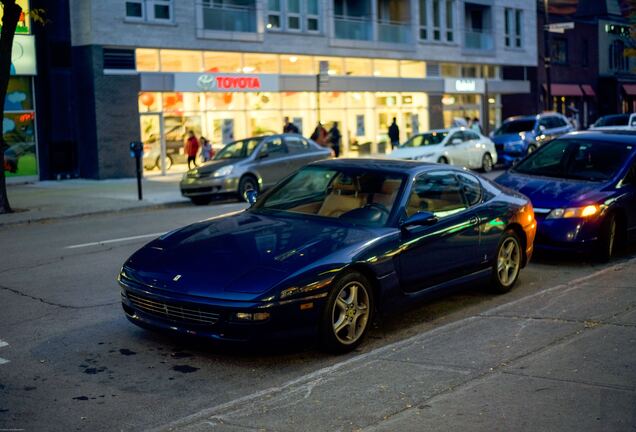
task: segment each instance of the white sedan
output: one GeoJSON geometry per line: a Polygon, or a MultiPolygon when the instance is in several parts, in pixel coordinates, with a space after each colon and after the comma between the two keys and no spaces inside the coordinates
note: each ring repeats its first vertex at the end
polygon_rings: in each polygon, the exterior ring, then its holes
{"type": "Polygon", "coordinates": [[[435,130],[415,135],[392,151],[390,158],[442,163],[463,166],[473,169],[479,169],[489,173],[497,162],[497,154],[494,143],[488,138],[474,131],[463,128],[456,128],[435,130]]]}

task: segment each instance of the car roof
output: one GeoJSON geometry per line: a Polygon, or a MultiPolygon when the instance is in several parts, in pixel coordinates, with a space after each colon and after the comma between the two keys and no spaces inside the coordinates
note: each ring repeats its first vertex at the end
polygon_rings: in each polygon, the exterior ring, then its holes
{"type": "Polygon", "coordinates": [[[422,172],[442,168],[446,170],[465,171],[463,168],[455,167],[448,165],[441,166],[440,164],[416,161],[395,159],[367,158],[341,158],[339,159],[329,159],[313,163],[311,166],[318,166],[339,169],[363,169],[409,174],[413,175],[422,172]]]}
{"type": "Polygon", "coordinates": [[[544,112],[539,114],[531,115],[522,115],[510,117],[505,120],[505,122],[521,120],[535,120],[548,116],[555,116],[562,117],[564,116],[560,113],[556,112],[544,112]]]}
{"type": "Polygon", "coordinates": [[[559,137],[559,139],[574,139],[601,140],[607,142],[612,142],[630,144],[636,145],[636,131],[624,130],[595,130],[577,131],[568,133],[559,137]]]}

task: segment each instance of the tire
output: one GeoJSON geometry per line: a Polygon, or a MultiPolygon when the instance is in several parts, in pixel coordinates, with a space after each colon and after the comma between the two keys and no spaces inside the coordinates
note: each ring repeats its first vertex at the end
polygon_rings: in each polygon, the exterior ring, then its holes
{"type": "Polygon", "coordinates": [[[212,196],[198,196],[196,197],[191,197],[190,199],[193,204],[196,205],[200,206],[209,204],[212,200],[212,196]]]}
{"type": "Polygon", "coordinates": [[[442,164],[449,164],[448,159],[445,157],[443,156],[438,159],[437,163],[442,164]]]}
{"type": "Polygon", "coordinates": [[[256,178],[250,175],[246,175],[241,178],[239,183],[238,192],[240,201],[246,201],[244,195],[247,190],[252,189],[259,192],[259,187],[258,182],[256,178]]]}
{"type": "Polygon", "coordinates": [[[599,261],[604,263],[609,261],[612,257],[615,251],[617,239],[616,240],[617,228],[617,224],[615,215],[612,212],[605,217],[605,219],[601,225],[599,239],[595,252],[595,258],[599,261]]]}
{"type": "Polygon", "coordinates": [[[488,173],[492,171],[493,167],[493,161],[491,156],[489,153],[485,153],[482,158],[482,170],[484,173],[488,173]]]}
{"type": "MultiPolygon", "coordinates": [[[[172,167],[173,163],[173,158],[172,160],[171,156],[167,155],[165,159],[165,162],[166,170],[168,170],[172,167]]],[[[155,165],[160,171],[161,169],[161,162],[160,157],[159,155],[156,159],[155,165]]]]}
{"type": "Polygon", "coordinates": [[[513,230],[509,229],[504,232],[501,238],[498,245],[494,264],[492,270],[492,288],[495,293],[506,293],[514,286],[520,273],[523,254],[521,247],[521,242],[517,234],[513,230]]]}
{"type": "Polygon", "coordinates": [[[533,144],[528,145],[527,154],[528,155],[536,151],[537,150],[537,146],[533,144]]]}
{"type": "Polygon", "coordinates": [[[372,286],[368,279],[363,274],[356,272],[350,272],[337,280],[332,288],[327,300],[320,325],[320,334],[322,347],[331,352],[342,353],[350,351],[360,344],[370,327],[374,309],[374,300],[372,286]]]}

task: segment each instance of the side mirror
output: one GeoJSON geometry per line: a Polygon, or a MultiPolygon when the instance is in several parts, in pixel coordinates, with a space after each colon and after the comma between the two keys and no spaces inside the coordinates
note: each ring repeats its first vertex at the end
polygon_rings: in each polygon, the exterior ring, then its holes
{"type": "Polygon", "coordinates": [[[539,125],[539,130],[540,132],[544,132],[546,129],[547,128],[543,125],[539,125]]]}
{"type": "Polygon", "coordinates": [[[439,218],[432,213],[427,211],[420,211],[409,217],[405,220],[400,223],[400,229],[404,230],[409,227],[414,226],[429,226],[434,224],[438,222],[439,218]]]}
{"type": "Polygon", "coordinates": [[[248,202],[251,206],[252,205],[256,202],[257,198],[257,191],[253,189],[249,189],[244,192],[244,196],[243,197],[247,203],[248,202]]]}
{"type": "Polygon", "coordinates": [[[459,145],[463,143],[463,141],[462,140],[458,138],[454,138],[451,142],[452,145],[459,145]]]}

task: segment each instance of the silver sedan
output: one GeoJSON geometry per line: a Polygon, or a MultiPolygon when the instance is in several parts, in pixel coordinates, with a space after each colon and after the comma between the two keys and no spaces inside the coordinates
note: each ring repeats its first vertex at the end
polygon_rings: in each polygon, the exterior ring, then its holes
{"type": "Polygon", "coordinates": [[[208,204],[214,196],[227,194],[238,195],[241,200],[247,190],[261,191],[275,184],[280,180],[308,163],[329,158],[333,154],[331,150],[301,136],[296,134],[283,134],[248,138],[230,143],[217,153],[213,160],[187,172],[180,183],[181,193],[195,204],[200,205],[208,204]]]}

